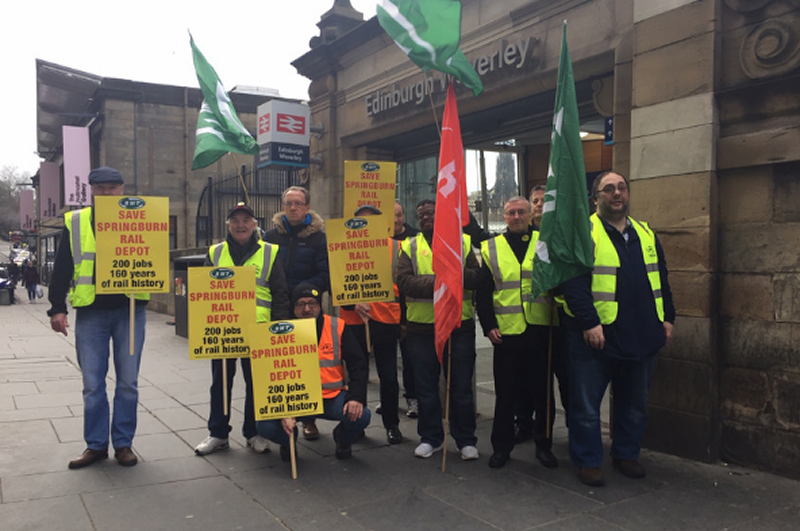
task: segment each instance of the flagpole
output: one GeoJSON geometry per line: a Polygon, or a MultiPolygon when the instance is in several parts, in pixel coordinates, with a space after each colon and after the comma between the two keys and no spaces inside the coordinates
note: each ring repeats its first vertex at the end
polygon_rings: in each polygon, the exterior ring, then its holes
{"type": "Polygon", "coordinates": [[[449,427],[450,392],[451,371],[452,365],[452,334],[448,341],[447,364],[446,389],[445,404],[444,433],[442,467],[442,472],[446,472],[446,464],[447,446],[449,427]]]}
{"type": "Polygon", "coordinates": [[[552,424],[552,413],[551,415],[553,388],[552,359],[553,333],[553,321],[554,301],[551,297],[549,308],[549,327],[548,350],[547,386],[547,398],[546,427],[546,438],[551,440],[552,424]]]}
{"type": "MultiPolygon", "coordinates": [[[[438,120],[432,95],[432,91],[428,91],[429,99],[431,106],[433,116],[436,127],[436,130],[439,135],[441,142],[441,131],[438,120]]],[[[423,70],[423,75],[426,88],[427,86],[428,78],[426,73],[423,70]]],[[[447,81],[451,83],[451,76],[446,76],[447,81]]]]}
{"type": "Polygon", "coordinates": [[[239,177],[240,182],[242,186],[245,197],[246,204],[250,205],[250,200],[247,188],[242,174],[241,167],[238,163],[236,156],[234,152],[229,152],[232,157],[239,177]]]}

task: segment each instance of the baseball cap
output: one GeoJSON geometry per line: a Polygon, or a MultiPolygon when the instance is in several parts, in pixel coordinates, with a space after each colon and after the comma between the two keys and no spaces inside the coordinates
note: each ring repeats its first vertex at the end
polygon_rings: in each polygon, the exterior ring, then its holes
{"type": "Polygon", "coordinates": [[[245,212],[251,217],[255,218],[254,211],[248,205],[243,202],[239,202],[230,210],[226,219],[230,219],[236,212],[245,212]]]}

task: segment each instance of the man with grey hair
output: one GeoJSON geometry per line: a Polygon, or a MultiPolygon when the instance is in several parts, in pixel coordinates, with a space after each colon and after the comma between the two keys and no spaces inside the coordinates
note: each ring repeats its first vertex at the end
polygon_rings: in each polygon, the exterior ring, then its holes
{"type": "Polygon", "coordinates": [[[528,200],[520,196],[509,198],[504,207],[504,219],[507,225],[507,232],[481,243],[482,262],[480,286],[477,293],[477,310],[484,333],[494,345],[493,367],[496,399],[491,439],[494,452],[489,461],[489,467],[500,468],[505,465],[515,444],[515,412],[521,411],[527,420],[529,433],[537,426],[543,435],[537,439],[536,457],[545,467],[556,467],[557,461],[550,449],[550,441],[545,435],[547,383],[547,343],[542,341],[540,330],[546,330],[551,321],[553,309],[544,297],[531,293],[533,261],[538,233],[530,226],[531,209],[528,200]],[[533,422],[534,408],[537,416],[533,422]],[[545,360],[544,369],[540,361],[545,360]]]}
{"type": "MultiPolygon", "coordinates": [[[[53,330],[66,336],[69,325],[65,300],[68,292],[70,302],[75,310],[74,332],[77,360],[81,371],[83,386],[83,432],[86,448],[81,456],[69,462],[68,469],[83,468],[108,457],[108,448],[110,435],[118,464],[126,467],[137,465],[138,459],[131,448],[137,425],[138,377],[145,334],[146,306],[150,294],[135,294],[133,352],[129,352],[131,308],[128,294],[97,294],[95,263],[96,242],[94,229],[95,215],[94,206],[67,212],[64,218],[65,223],[49,287],[49,300],[52,306],[48,312],[53,330]],[[110,344],[113,344],[112,358],[114,365],[116,379],[112,413],[106,391],[110,344]]],[[[97,196],[121,196],[124,192],[124,181],[120,172],[110,166],[92,169],[88,177],[93,199],[97,196]]]]}

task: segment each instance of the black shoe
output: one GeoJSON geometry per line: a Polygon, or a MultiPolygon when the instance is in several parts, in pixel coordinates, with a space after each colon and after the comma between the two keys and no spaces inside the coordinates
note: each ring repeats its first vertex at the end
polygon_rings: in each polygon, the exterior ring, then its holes
{"type": "Polygon", "coordinates": [[[549,468],[556,468],[558,465],[558,461],[550,449],[540,448],[537,447],[536,453],[536,457],[544,467],[549,468]]]}
{"type": "MultiPolygon", "coordinates": [[[[279,452],[282,461],[287,462],[291,462],[291,452],[289,444],[280,446],[279,452]]],[[[295,448],[295,455],[297,455],[297,446],[298,430],[296,426],[293,429],[294,434],[295,448]]]]}
{"type": "Polygon", "coordinates": [[[519,426],[515,426],[515,430],[514,441],[515,444],[520,444],[533,438],[532,431],[520,428],[519,426]]]}
{"type": "Polygon", "coordinates": [[[503,468],[510,458],[510,456],[508,453],[500,452],[494,452],[489,460],[489,468],[503,468]]]}
{"type": "Polygon", "coordinates": [[[394,426],[389,428],[386,430],[387,436],[387,441],[393,445],[402,443],[403,439],[402,435],[398,427],[394,426]]]}
{"type": "Polygon", "coordinates": [[[340,425],[333,429],[333,437],[336,444],[335,455],[336,459],[342,460],[349,459],[352,455],[352,445],[340,443],[339,437],[339,433],[340,425]]]}
{"type": "Polygon", "coordinates": [[[640,479],[646,477],[646,469],[636,460],[626,460],[614,458],[612,460],[613,468],[617,470],[625,476],[634,479],[640,479]]]}

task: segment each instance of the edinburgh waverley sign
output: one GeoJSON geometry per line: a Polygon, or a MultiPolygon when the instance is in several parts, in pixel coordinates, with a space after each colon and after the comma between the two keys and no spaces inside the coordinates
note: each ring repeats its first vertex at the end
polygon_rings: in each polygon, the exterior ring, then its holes
{"type": "MultiPolygon", "coordinates": [[[[535,68],[539,62],[535,57],[534,50],[539,46],[539,39],[532,37],[526,37],[516,41],[503,40],[491,46],[487,52],[471,59],[477,73],[484,79],[505,73],[518,72],[523,69],[535,68]]],[[[365,98],[367,115],[373,117],[390,110],[411,105],[420,105],[427,99],[429,94],[444,93],[446,89],[445,75],[435,71],[430,71],[424,80],[420,80],[416,82],[409,81],[370,93],[365,98]]]]}

